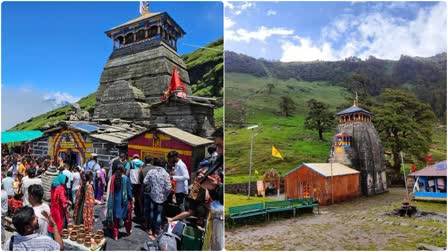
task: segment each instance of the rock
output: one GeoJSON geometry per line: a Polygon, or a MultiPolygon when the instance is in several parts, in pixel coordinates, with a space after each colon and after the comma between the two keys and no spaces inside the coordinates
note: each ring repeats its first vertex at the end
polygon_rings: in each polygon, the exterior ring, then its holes
{"type": "Polygon", "coordinates": [[[410,224],[406,222],[402,222],[398,225],[403,226],[410,226],[410,224]]]}
{"type": "Polygon", "coordinates": [[[437,251],[444,251],[445,249],[446,248],[442,248],[431,245],[425,244],[418,244],[417,247],[418,250],[422,250],[437,251]]]}

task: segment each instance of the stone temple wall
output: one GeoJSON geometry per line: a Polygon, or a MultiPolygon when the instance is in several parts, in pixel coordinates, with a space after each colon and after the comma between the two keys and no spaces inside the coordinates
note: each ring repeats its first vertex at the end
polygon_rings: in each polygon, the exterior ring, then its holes
{"type": "Polygon", "coordinates": [[[387,191],[386,170],[384,155],[384,150],[379,136],[372,122],[362,122],[356,121],[354,122],[349,122],[338,125],[339,131],[344,132],[352,136],[352,147],[346,151],[347,158],[351,161],[351,167],[361,172],[361,187],[364,195],[373,195],[387,191]]]}
{"type": "Polygon", "coordinates": [[[48,145],[48,138],[44,138],[40,139],[32,141],[32,154],[37,156],[41,156],[48,155],[49,146],[48,145]]]}
{"type": "Polygon", "coordinates": [[[214,118],[214,110],[212,105],[202,105],[186,100],[184,101],[180,98],[170,97],[170,100],[165,102],[155,104],[151,108],[151,113],[150,122],[156,124],[172,124],[179,128],[192,134],[206,138],[211,136],[215,129],[214,118]]]}
{"type": "MultiPolygon", "coordinates": [[[[163,42],[155,43],[151,40],[152,46],[143,51],[133,54],[125,54],[119,57],[111,57],[106,63],[100,79],[100,83],[97,93],[97,103],[93,117],[94,119],[117,118],[138,121],[148,121],[150,113],[150,105],[159,101],[171,80],[173,68],[176,67],[182,81],[187,87],[187,94],[191,93],[189,76],[184,62],[177,53],[163,42]]],[[[128,49],[130,48],[123,48],[118,50],[128,49]]],[[[114,50],[113,54],[118,54],[114,50]]]]}

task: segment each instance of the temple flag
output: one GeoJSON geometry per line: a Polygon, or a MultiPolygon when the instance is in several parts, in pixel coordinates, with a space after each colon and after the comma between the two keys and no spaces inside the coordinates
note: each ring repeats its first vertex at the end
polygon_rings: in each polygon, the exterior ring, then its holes
{"type": "Polygon", "coordinates": [[[181,81],[179,77],[178,72],[176,67],[174,67],[172,77],[171,79],[169,88],[170,92],[174,92],[178,90],[179,87],[184,92],[186,91],[186,87],[185,86],[181,81]]]}
{"type": "Polygon", "coordinates": [[[414,172],[416,171],[416,166],[413,164],[411,164],[411,171],[414,172]]]}
{"type": "Polygon", "coordinates": [[[430,153],[429,152],[426,156],[426,161],[427,163],[431,163],[432,161],[432,157],[430,153]]]}
{"type": "Polygon", "coordinates": [[[258,175],[259,174],[258,170],[255,170],[255,174],[258,175]]]}
{"type": "Polygon", "coordinates": [[[281,154],[275,147],[276,146],[272,146],[272,156],[280,158],[283,160],[284,160],[284,159],[281,154]]]}

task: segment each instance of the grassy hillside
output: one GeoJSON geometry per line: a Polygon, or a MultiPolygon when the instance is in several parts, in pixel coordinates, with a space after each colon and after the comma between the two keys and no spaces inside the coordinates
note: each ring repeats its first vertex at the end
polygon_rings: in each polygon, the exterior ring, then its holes
{"type": "Polygon", "coordinates": [[[323,82],[308,82],[293,80],[281,80],[269,78],[259,78],[251,75],[236,73],[226,73],[226,106],[225,110],[226,118],[226,183],[244,182],[248,180],[249,158],[251,131],[245,128],[249,125],[258,124],[259,128],[255,130],[256,136],[254,141],[253,168],[258,170],[260,178],[268,169],[274,168],[283,175],[303,162],[326,162],[330,145],[330,141],[334,132],[325,133],[324,138],[329,141],[319,141],[317,132],[304,129],[304,120],[308,111],[306,101],[312,98],[329,104],[332,111],[336,112],[336,107],[346,103],[344,97],[349,95],[346,90],[338,86],[333,86],[329,83],[323,82]],[[289,95],[297,105],[297,109],[293,116],[289,118],[278,116],[280,96],[289,95]],[[284,160],[272,157],[270,149],[273,144],[282,153],[284,160]],[[275,85],[270,95],[267,86],[268,82],[275,85]]]}
{"type": "MultiPolygon", "coordinates": [[[[312,98],[330,105],[330,110],[336,112],[338,107],[348,106],[345,98],[352,95],[345,89],[328,82],[318,81],[313,82],[299,81],[294,79],[282,80],[266,77],[257,77],[252,75],[239,73],[226,73],[226,105],[225,109],[226,119],[226,183],[236,183],[248,181],[251,131],[247,130],[247,126],[258,124],[259,128],[255,129],[256,136],[254,142],[252,180],[256,180],[255,169],[259,172],[258,178],[261,179],[265,171],[274,168],[283,175],[303,162],[327,162],[329,153],[331,137],[334,135],[335,131],[325,133],[323,138],[327,141],[319,141],[317,132],[305,129],[304,121],[308,111],[306,101],[312,98]],[[287,118],[279,115],[279,108],[280,96],[290,96],[298,106],[293,116],[287,118]],[[282,153],[284,160],[272,157],[271,152],[272,144],[282,153]],[[275,84],[269,95],[268,87],[269,83],[275,84]]],[[[435,161],[446,159],[446,126],[440,125],[434,128],[430,153],[435,161]]],[[[424,167],[418,163],[418,168],[424,167]]],[[[410,164],[405,164],[408,169],[410,164]]]]}
{"type": "MultiPolygon", "coordinates": [[[[211,97],[209,96],[222,97],[223,77],[223,40],[221,38],[206,46],[216,50],[211,50],[199,49],[189,54],[182,56],[187,66],[194,94],[193,95],[211,97]]],[[[65,106],[37,116],[33,117],[26,121],[18,124],[11,128],[10,131],[19,130],[31,130],[38,129],[48,123],[66,119],[68,114],[71,112],[71,105],[65,106]]],[[[92,116],[96,101],[96,93],[93,93],[83,98],[78,102],[83,110],[88,110],[92,116]]],[[[223,125],[223,107],[215,109],[215,123],[218,127],[223,125]]]]}
{"type": "Polygon", "coordinates": [[[223,86],[223,37],[206,46],[191,53],[181,56],[187,65],[188,70],[192,87],[193,95],[212,97],[222,97],[223,91],[222,92],[223,86]]]}
{"type": "MultiPolygon", "coordinates": [[[[72,110],[71,105],[67,105],[62,107],[40,115],[35,117],[33,117],[26,121],[18,124],[9,130],[11,131],[18,130],[33,130],[38,129],[44,126],[45,124],[54,122],[60,120],[65,120],[72,110]]],[[[79,100],[78,104],[80,105],[81,109],[89,111],[92,115],[96,102],[96,93],[93,93],[79,100]]]]}

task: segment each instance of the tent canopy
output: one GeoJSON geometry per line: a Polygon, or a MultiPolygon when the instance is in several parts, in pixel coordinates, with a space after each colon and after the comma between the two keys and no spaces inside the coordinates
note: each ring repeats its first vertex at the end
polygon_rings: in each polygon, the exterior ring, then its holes
{"type": "Polygon", "coordinates": [[[42,132],[38,130],[33,130],[35,131],[5,131],[1,132],[1,143],[3,144],[15,142],[19,142],[28,141],[41,137],[43,134],[42,132]]]}

